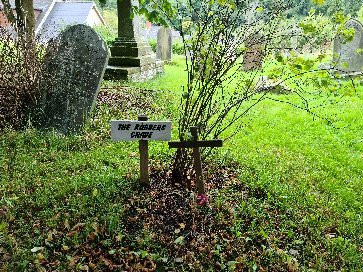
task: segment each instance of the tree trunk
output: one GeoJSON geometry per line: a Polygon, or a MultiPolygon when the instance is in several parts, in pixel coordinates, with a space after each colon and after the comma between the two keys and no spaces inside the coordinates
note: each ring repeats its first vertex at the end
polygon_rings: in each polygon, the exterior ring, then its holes
{"type": "Polygon", "coordinates": [[[33,4],[33,0],[15,0],[16,12],[16,26],[18,34],[22,35],[24,34],[28,37],[32,37],[34,36],[35,26],[35,17],[33,4]]]}

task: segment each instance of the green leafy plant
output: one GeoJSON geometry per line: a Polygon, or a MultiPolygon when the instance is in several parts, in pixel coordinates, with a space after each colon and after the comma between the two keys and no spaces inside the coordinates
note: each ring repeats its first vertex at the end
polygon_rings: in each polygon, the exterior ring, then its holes
{"type": "Polygon", "coordinates": [[[99,25],[94,27],[95,31],[105,40],[108,45],[112,45],[112,44],[117,37],[117,31],[112,28],[108,26],[103,25],[99,25]]]}
{"type": "Polygon", "coordinates": [[[184,47],[183,43],[179,41],[175,41],[175,42],[173,41],[172,49],[173,53],[174,54],[179,55],[183,55],[184,53],[184,47]]]}
{"type": "Polygon", "coordinates": [[[359,21],[363,24],[363,4],[357,13],[357,17],[359,21]]]}
{"type": "Polygon", "coordinates": [[[148,41],[150,46],[155,54],[156,51],[157,49],[157,43],[156,39],[152,39],[148,41]]]}
{"type": "Polygon", "coordinates": [[[312,9],[309,13],[307,17],[303,18],[298,24],[302,31],[299,40],[299,47],[303,48],[307,51],[311,52],[315,50],[316,51],[320,50],[325,45],[330,43],[333,39],[335,35],[334,26],[329,18],[315,13],[317,12],[312,9]]]}

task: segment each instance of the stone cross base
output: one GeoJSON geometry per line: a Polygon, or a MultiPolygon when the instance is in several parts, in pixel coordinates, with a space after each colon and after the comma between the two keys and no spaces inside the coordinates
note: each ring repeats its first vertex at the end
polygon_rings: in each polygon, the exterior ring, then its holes
{"type": "Polygon", "coordinates": [[[164,69],[164,63],[161,61],[157,61],[155,55],[147,42],[138,39],[130,38],[117,38],[111,48],[111,54],[105,74],[104,79],[109,80],[120,80],[143,81],[153,78],[159,73],[163,73],[164,69]]]}

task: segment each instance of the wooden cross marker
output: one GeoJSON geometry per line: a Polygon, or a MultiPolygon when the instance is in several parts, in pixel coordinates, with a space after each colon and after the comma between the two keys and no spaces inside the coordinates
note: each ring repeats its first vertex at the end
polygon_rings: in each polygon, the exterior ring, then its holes
{"type": "MultiPolygon", "coordinates": [[[[196,182],[198,193],[198,197],[200,196],[205,198],[205,190],[203,178],[202,165],[200,150],[200,147],[222,147],[223,143],[222,140],[212,140],[202,141],[198,139],[198,131],[197,127],[191,127],[190,129],[193,139],[188,141],[174,142],[169,142],[169,148],[193,148],[193,152],[194,166],[196,174],[196,182]]],[[[202,205],[204,204],[206,203],[202,203],[202,205]]]]}
{"type": "Polygon", "coordinates": [[[130,120],[118,121],[114,120],[110,123],[112,128],[111,135],[113,141],[139,141],[140,165],[140,182],[145,185],[149,185],[149,175],[148,162],[149,158],[148,147],[148,142],[152,140],[159,141],[170,141],[171,137],[171,127],[172,123],[170,121],[162,122],[148,121],[148,116],[139,116],[137,121],[128,121],[130,120]]]}

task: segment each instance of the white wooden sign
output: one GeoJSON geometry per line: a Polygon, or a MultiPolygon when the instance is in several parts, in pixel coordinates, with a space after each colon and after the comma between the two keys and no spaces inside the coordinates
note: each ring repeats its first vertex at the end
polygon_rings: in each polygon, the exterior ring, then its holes
{"type": "Polygon", "coordinates": [[[172,122],[168,121],[163,122],[155,121],[136,121],[122,120],[124,121],[113,120],[111,123],[111,137],[113,141],[134,141],[143,140],[166,141],[170,141],[171,137],[171,128],[172,122]]]}

